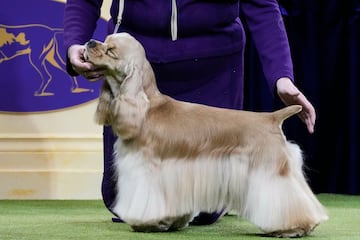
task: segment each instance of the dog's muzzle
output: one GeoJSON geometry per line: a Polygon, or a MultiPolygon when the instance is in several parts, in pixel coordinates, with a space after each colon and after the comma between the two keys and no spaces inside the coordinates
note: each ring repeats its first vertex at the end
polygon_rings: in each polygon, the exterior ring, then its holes
{"type": "Polygon", "coordinates": [[[97,44],[95,40],[92,39],[90,40],[86,43],[86,45],[89,49],[90,48],[95,48],[97,44]]]}

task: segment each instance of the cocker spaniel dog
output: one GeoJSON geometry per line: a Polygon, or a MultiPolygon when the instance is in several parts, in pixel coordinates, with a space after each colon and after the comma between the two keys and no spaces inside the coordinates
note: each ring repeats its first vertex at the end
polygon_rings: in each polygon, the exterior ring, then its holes
{"type": "Polygon", "coordinates": [[[142,45],[127,33],[116,33],[108,36],[104,42],[91,40],[85,44],[84,59],[98,67],[103,67],[107,69],[96,112],[96,123],[111,126],[118,138],[114,146],[115,167],[117,186],[117,196],[112,207],[113,211],[136,231],[168,231],[184,228],[200,212],[226,211],[231,210],[259,227],[266,235],[280,237],[299,237],[307,235],[319,224],[328,218],[325,210],[308,185],[302,170],[303,161],[301,149],[297,145],[286,140],[281,127],[285,119],[301,111],[301,106],[297,105],[289,106],[274,112],[256,112],[232,110],[179,101],[163,94],[158,90],[153,70],[145,55],[142,45]]]}

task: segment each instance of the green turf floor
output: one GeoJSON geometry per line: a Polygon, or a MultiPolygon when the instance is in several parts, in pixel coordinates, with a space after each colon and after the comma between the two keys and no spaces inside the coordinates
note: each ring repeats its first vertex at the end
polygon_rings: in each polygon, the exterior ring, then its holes
{"type": "MultiPolygon", "coordinates": [[[[208,226],[191,226],[178,232],[162,233],[137,233],[133,232],[128,225],[121,223],[112,223],[111,220],[112,215],[107,211],[102,202],[97,200],[87,201],[64,201],[52,200],[48,201],[36,200],[0,200],[0,240],[7,240],[80,240],[84,239],[89,240],[140,240],[144,239],[148,240],[157,239],[161,240],[202,239],[226,240],[237,239],[271,239],[259,236],[260,231],[255,227],[244,220],[240,220],[233,216],[225,216],[215,224],[208,226]]],[[[360,196],[348,196],[338,195],[322,194],[318,197],[328,210],[330,219],[315,229],[311,236],[304,239],[312,240],[320,239],[329,240],[360,240],[360,196]]]]}

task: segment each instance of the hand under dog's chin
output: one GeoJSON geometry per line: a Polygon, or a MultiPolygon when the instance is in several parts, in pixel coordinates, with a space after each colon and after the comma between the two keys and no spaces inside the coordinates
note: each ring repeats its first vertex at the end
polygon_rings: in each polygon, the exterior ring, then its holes
{"type": "Polygon", "coordinates": [[[91,56],[88,49],[86,47],[83,53],[83,57],[84,61],[93,64],[91,65],[96,65],[92,60],[91,56]]]}
{"type": "Polygon", "coordinates": [[[89,57],[88,55],[88,51],[86,47],[83,52],[83,57],[85,61],[87,61],[89,57]]]}

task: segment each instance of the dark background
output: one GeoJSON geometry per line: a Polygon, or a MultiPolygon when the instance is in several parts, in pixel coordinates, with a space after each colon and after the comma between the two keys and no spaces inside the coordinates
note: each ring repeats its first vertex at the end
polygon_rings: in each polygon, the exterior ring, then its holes
{"type": "MultiPolygon", "coordinates": [[[[294,66],[295,80],[296,85],[313,104],[317,113],[317,119],[314,134],[310,135],[305,126],[297,117],[285,121],[284,128],[288,139],[296,141],[304,151],[305,161],[305,172],[314,191],[318,193],[360,194],[360,130],[359,126],[360,84],[360,0],[279,0],[289,39],[294,66]]],[[[270,110],[281,107],[282,103],[278,99],[274,99],[268,90],[254,46],[249,38],[247,46],[246,59],[246,84],[245,109],[256,110],[270,110]]]]}

